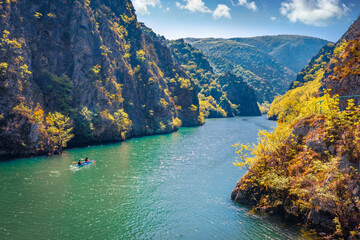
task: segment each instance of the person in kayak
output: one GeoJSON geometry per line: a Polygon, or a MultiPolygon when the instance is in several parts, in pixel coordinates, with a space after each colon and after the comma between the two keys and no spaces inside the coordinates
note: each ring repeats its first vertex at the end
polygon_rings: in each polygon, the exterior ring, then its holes
{"type": "Polygon", "coordinates": [[[81,159],[78,160],[78,164],[79,166],[83,163],[81,163],[81,159]]]}
{"type": "Polygon", "coordinates": [[[88,161],[89,163],[89,160],[87,156],[85,159],[86,164],[88,161]]]}

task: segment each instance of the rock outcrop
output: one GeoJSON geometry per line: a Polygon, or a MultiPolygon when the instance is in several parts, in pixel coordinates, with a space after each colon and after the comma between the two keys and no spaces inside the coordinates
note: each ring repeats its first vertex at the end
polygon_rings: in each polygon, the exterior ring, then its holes
{"type": "MultiPolygon", "coordinates": [[[[314,73],[320,69],[324,69],[324,74],[322,78],[323,86],[322,84],[322,89],[332,89],[331,94],[334,95],[336,94],[341,96],[354,95],[360,95],[360,57],[357,55],[360,50],[360,16],[349,28],[345,34],[340,38],[336,44],[330,43],[322,48],[310,61],[308,65],[298,74],[296,80],[291,84],[290,89],[292,89],[303,85],[307,82],[312,81],[317,77],[314,73]]],[[[356,102],[360,102],[359,98],[356,102]]]]}
{"type": "Polygon", "coordinates": [[[255,90],[251,87],[239,77],[232,73],[227,73],[220,76],[218,81],[222,87],[221,89],[225,94],[230,103],[230,104],[223,103],[223,107],[229,114],[229,116],[262,116],[258,106],[256,97],[255,90]]]}
{"type": "Polygon", "coordinates": [[[345,98],[340,98],[342,109],[346,108],[348,99],[353,99],[358,106],[360,103],[360,97],[348,97],[355,95],[360,95],[360,58],[359,54],[360,50],[360,16],[349,28],[347,32],[340,38],[338,42],[334,44],[330,43],[325,46],[310,60],[308,65],[298,74],[296,80],[292,83],[288,92],[283,96],[274,101],[268,114],[269,119],[277,119],[282,112],[287,112],[283,108],[281,111],[281,105],[286,105],[286,102],[295,99],[290,99],[290,95],[298,95],[298,99],[313,95],[321,95],[326,90],[331,90],[330,92],[331,96],[338,95],[345,98]]]}
{"type": "MultiPolygon", "coordinates": [[[[354,137],[358,132],[359,124],[348,124],[347,120],[337,120],[333,121],[322,116],[304,118],[295,125],[290,137],[284,141],[280,148],[255,164],[250,170],[237,184],[231,195],[231,199],[238,203],[254,206],[256,210],[272,214],[279,214],[286,218],[301,222],[313,229],[321,236],[345,239],[360,239],[360,204],[359,200],[360,194],[360,177],[358,173],[360,169],[360,162],[358,156],[360,148],[356,139],[354,143],[354,137]]],[[[357,110],[348,114],[348,119],[358,115],[357,110]]]]}

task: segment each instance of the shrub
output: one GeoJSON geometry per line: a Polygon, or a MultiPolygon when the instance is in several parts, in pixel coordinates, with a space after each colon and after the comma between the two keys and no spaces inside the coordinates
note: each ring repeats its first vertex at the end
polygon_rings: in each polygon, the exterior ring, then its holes
{"type": "Polygon", "coordinates": [[[144,50],[140,49],[142,50],[138,50],[136,53],[136,57],[138,61],[139,60],[141,62],[145,61],[145,54],[144,50]]]}

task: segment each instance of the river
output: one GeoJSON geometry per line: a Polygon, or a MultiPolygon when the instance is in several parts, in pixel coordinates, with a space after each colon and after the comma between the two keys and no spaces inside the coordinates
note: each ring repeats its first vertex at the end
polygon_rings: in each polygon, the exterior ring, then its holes
{"type": "Polygon", "coordinates": [[[245,174],[245,170],[241,170],[233,165],[236,156],[232,144],[239,142],[256,142],[258,129],[270,130],[276,124],[261,117],[239,117],[226,119],[208,119],[204,126],[193,128],[182,128],[177,132],[168,135],[152,136],[133,139],[122,143],[103,145],[67,150],[62,155],[0,162],[0,239],[309,239],[310,237],[298,226],[286,223],[279,218],[251,214],[249,208],[235,204],[230,200],[230,195],[240,177],[245,174]],[[95,164],[80,168],[73,166],[72,162],[85,156],[96,160],[95,164]]]}

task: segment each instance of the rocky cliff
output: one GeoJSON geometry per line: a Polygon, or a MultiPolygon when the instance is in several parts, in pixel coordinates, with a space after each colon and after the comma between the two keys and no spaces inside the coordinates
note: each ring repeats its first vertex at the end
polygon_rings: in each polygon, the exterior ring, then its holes
{"type": "Polygon", "coordinates": [[[224,102],[222,106],[225,110],[230,116],[262,116],[258,106],[256,97],[255,90],[251,87],[241,78],[232,73],[227,73],[222,75],[217,79],[221,87],[221,91],[222,91],[229,101],[229,104],[224,102]]]}
{"type": "Polygon", "coordinates": [[[71,137],[70,132],[76,134],[69,144],[77,144],[121,140],[134,136],[162,133],[174,131],[182,124],[186,126],[195,126],[203,123],[199,110],[198,90],[194,83],[173,59],[167,46],[143,32],[136,18],[133,6],[129,0],[110,1],[106,0],[86,0],[74,1],[66,0],[44,1],[25,0],[21,1],[0,1],[0,155],[28,155],[59,152],[71,137]],[[69,133],[63,137],[60,133],[65,131],[69,133]]]}

